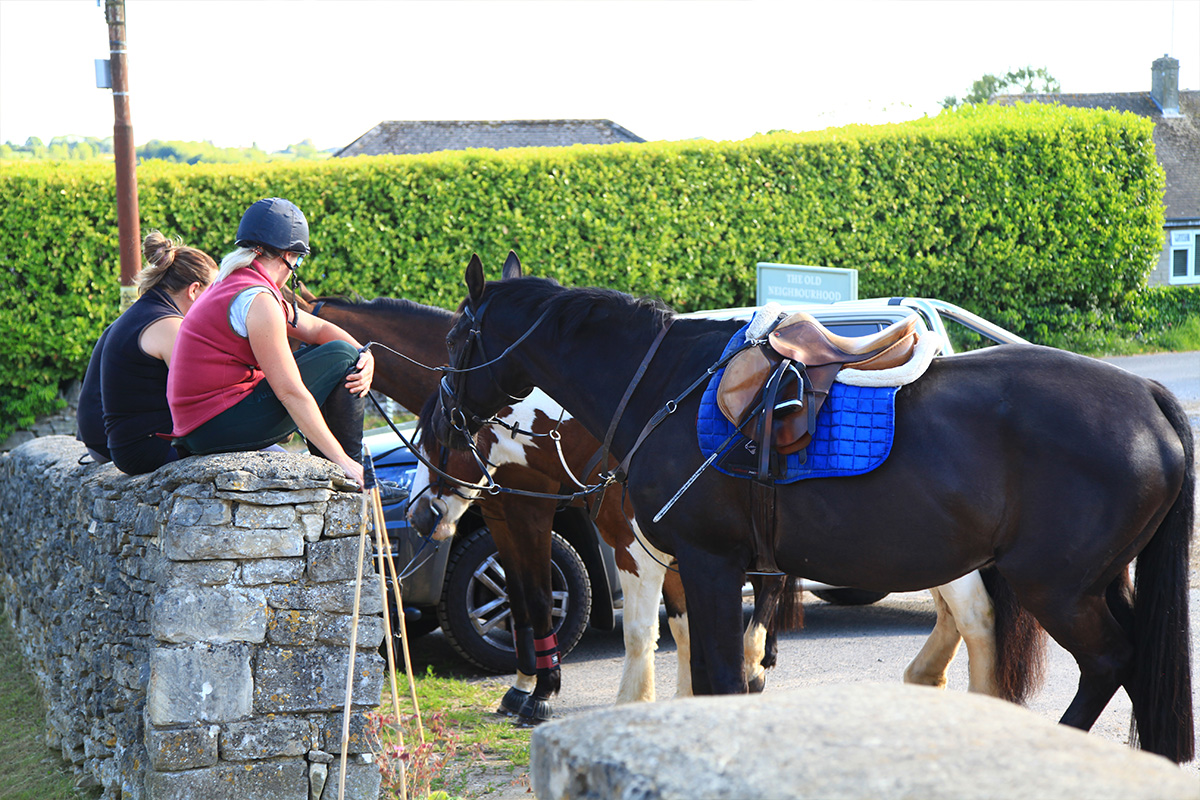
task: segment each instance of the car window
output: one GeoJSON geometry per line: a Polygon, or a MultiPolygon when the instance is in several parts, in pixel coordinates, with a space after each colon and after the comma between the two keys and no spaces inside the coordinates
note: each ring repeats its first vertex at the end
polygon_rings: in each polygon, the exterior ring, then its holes
{"type": "Polygon", "coordinates": [[[829,330],[841,336],[854,337],[868,335],[876,333],[882,330],[886,327],[883,323],[873,322],[830,322],[828,323],[823,323],[829,330]]]}

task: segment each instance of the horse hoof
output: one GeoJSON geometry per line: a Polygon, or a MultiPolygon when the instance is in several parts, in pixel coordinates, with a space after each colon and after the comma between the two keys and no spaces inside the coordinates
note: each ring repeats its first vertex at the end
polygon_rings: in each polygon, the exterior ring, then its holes
{"type": "Polygon", "coordinates": [[[535,726],[550,719],[552,715],[551,705],[548,701],[531,697],[526,700],[519,713],[519,723],[526,726],[535,726]]]}
{"type": "Polygon", "coordinates": [[[760,674],[748,680],[748,693],[761,693],[765,688],[765,673],[760,673],[760,674]]]}
{"type": "Polygon", "coordinates": [[[500,716],[517,716],[521,714],[524,707],[529,701],[531,693],[511,686],[502,699],[499,707],[496,712],[500,716]]]}

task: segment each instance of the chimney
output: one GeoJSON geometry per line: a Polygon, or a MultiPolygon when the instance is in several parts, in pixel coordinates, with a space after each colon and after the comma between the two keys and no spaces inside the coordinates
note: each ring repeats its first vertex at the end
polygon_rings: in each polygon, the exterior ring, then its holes
{"type": "Polygon", "coordinates": [[[1151,95],[1165,117],[1180,116],[1178,79],[1179,71],[1179,61],[1165,54],[1162,58],[1156,59],[1152,66],[1152,82],[1151,95]]]}

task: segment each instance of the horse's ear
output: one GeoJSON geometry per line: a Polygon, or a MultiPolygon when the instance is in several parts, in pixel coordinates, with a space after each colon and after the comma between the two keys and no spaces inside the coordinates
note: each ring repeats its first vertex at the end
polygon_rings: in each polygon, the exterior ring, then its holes
{"type": "Polygon", "coordinates": [[[473,254],[466,268],[464,280],[469,292],[469,296],[472,301],[477,302],[482,296],[485,282],[482,263],[478,255],[473,254]]]}
{"type": "Polygon", "coordinates": [[[518,278],[522,276],[522,271],[519,259],[515,251],[510,250],[502,271],[502,280],[506,280],[512,278],[518,278]]]}

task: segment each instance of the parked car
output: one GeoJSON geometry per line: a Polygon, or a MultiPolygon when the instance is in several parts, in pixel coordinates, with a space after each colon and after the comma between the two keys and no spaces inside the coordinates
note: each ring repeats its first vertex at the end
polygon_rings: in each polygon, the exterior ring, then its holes
{"type": "MultiPolygon", "coordinates": [[[[493,672],[512,672],[515,662],[504,573],[483,517],[472,511],[463,517],[454,538],[438,543],[422,539],[406,521],[407,502],[384,506],[384,516],[403,588],[408,635],[422,635],[441,627],[454,649],[472,665],[493,672]]],[[[556,631],[565,656],[588,625],[611,631],[623,603],[613,550],[601,539],[584,509],[564,508],[555,515],[552,557],[556,631]]],[[[955,352],[952,343],[964,330],[991,343],[1024,342],[1021,338],[957,306],[937,300],[898,297],[847,301],[832,304],[784,306],[787,311],[807,310],[840,335],[856,336],[874,333],[907,316],[917,315],[920,328],[940,333],[947,341],[946,355],[955,352]],[[950,336],[957,325],[960,334],[950,336]]],[[[396,434],[385,427],[364,436],[380,477],[410,488],[418,461],[396,434]]],[[[843,605],[860,605],[878,601],[886,594],[805,581],[805,587],[827,602],[843,605]]],[[[725,319],[750,318],[755,307],[706,311],[688,315],[725,319]]]]}

